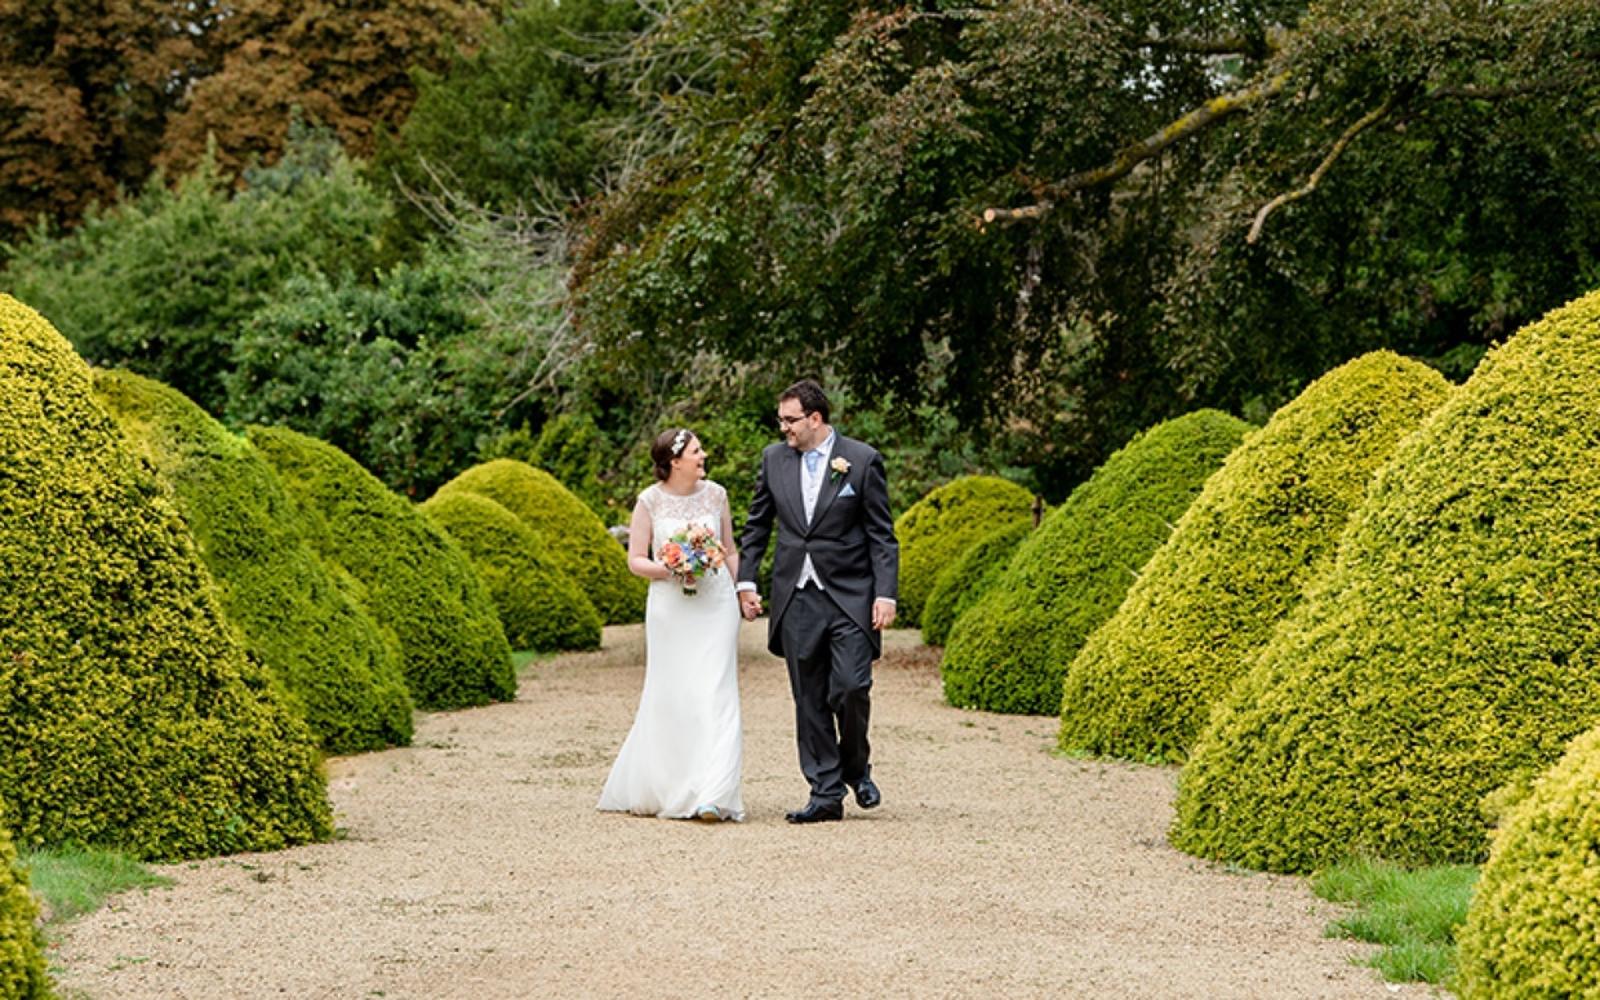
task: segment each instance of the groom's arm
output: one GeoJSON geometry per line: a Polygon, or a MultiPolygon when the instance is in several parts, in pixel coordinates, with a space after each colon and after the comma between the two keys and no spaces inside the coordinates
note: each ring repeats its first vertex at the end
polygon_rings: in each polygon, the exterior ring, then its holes
{"type": "Polygon", "coordinates": [[[881,455],[875,451],[866,471],[864,494],[864,529],[867,537],[874,584],[874,624],[881,628],[891,623],[898,594],[898,546],[890,510],[885,466],[881,455]]]}
{"type": "Polygon", "coordinates": [[[739,557],[738,590],[755,590],[762,560],[771,535],[775,516],[775,507],[767,476],[767,455],[763,453],[755,487],[743,533],[739,543],[739,557]]]}

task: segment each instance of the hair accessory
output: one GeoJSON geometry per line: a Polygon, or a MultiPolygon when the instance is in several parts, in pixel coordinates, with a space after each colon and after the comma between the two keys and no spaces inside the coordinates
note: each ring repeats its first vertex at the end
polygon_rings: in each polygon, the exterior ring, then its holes
{"type": "Polygon", "coordinates": [[[675,436],[671,448],[671,452],[674,457],[678,457],[684,448],[691,434],[688,429],[680,429],[675,436]]]}

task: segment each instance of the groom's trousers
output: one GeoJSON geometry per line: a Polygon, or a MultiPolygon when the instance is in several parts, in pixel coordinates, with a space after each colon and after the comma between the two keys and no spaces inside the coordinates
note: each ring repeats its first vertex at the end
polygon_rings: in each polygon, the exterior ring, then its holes
{"type": "Polygon", "coordinates": [[[796,727],[800,766],[810,785],[812,802],[840,803],[847,789],[870,777],[868,730],[873,649],[869,638],[826,592],[810,586],[795,591],[781,623],[783,644],[796,708],[796,727]]]}

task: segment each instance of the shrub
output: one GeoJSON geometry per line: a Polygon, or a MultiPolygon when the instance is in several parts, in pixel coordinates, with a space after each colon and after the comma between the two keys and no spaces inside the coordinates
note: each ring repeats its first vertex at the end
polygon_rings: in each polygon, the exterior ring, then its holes
{"type": "Polygon", "coordinates": [[[1182,774],[1173,839],[1185,851],[1256,867],[1299,872],[1357,851],[1412,865],[1482,860],[1487,842],[1479,807],[1484,793],[1545,768],[1600,712],[1600,637],[1592,617],[1600,596],[1600,470],[1592,446],[1600,434],[1600,295],[1590,295],[1533,323],[1486,357],[1470,380],[1405,441],[1374,482],[1342,538],[1329,576],[1315,583],[1213,715],[1182,774]]]}
{"type": "Polygon", "coordinates": [[[399,265],[370,277],[302,275],[287,279],[272,302],[257,310],[232,340],[233,369],[225,375],[228,422],[287,426],[339,448],[388,485],[411,496],[426,496],[461,468],[482,439],[497,429],[500,412],[531,374],[521,341],[503,329],[486,325],[477,312],[474,293],[483,283],[460,260],[435,249],[420,263],[399,265]]]}
{"type": "Polygon", "coordinates": [[[462,546],[491,593],[509,644],[516,650],[566,650],[599,648],[601,636],[601,618],[573,580],[558,570],[533,531],[503,506],[485,497],[464,491],[453,491],[431,499],[420,507],[462,546]]]}
{"type": "Polygon", "coordinates": [[[1234,451],[1179,521],[1172,539],[1155,553],[1112,618],[1093,633],[1068,670],[1062,702],[1062,748],[1134,759],[1157,757],[1180,761],[1202,727],[1212,703],[1224,696],[1250,654],[1269,638],[1273,626],[1294,606],[1306,581],[1326,569],[1339,535],[1374,474],[1402,439],[1445,399],[1450,386],[1436,371],[1388,352],[1377,352],[1347,363],[1316,381],[1234,451]]]}
{"type": "Polygon", "coordinates": [[[1110,616],[1152,553],[1167,540],[1176,521],[1250,426],[1216,410],[1201,410],[1151,427],[1114,454],[1021,544],[1000,581],[958,621],[949,639],[941,666],[947,700],[956,706],[1049,715],[1059,712],[1065,670],[1089,634],[1110,616]]]}
{"type": "Polygon", "coordinates": [[[43,943],[36,924],[38,910],[29,890],[26,876],[19,866],[15,850],[9,836],[0,828],[0,996],[12,1000],[41,1000],[51,994],[42,953],[43,943]]]}
{"type": "Polygon", "coordinates": [[[301,518],[269,464],[243,439],[229,432],[176,390],[131,373],[96,371],[93,382],[97,398],[113,415],[134,451],[149,461],[173,492],[175,503],[218,587],[222,608],[247,648],[284,685],[328,753],[348,753],[410,742],[413,710],[402,673],[398,648],[349,593],[345,593],[306,541],[301,518]]]}
{"type": "Polygon", "coordinates": [[[1600,992],[1600,881],[1596,877],[1594,850],[1600,839],[1600,798],[1596,794],[1600,772],[1600,732],[1597,728],[1577,737],[1560,761],[1537,781],[1531,793],[1512,809],[1496,836],[1459,937],[1457,993],[1465,1000],[1480,998],[1514,998],[1592,996],[1600,992]]]}
{"type": "Polygon", "coordinates": [[[40,229],[17,248],[6,270],[9,287],[52,319],[80,352],[95,363],[130,368],[174,386],[214,413],[223,401],[222,375],[228,370],[235,338],[252,313],[276,298],[283,283],[293,276],[319,272],[365,274],[378,262],[378,234],[392,210],[384,197],[361,178],[359,168],[343,154],[336,137],[324,130],[296,128],[282,158],[269,168],[245,172],[246,188],[237,192],[209,158],[174,186],[158,175],[137,195],[90,215],[73,231],[58,235],[40,229]]]}
{"type": "Polygon", "coordinates": [[[90,370],[42,316],[0,294],[0,633],[0,791],[13,837],[25,848],[66,842],[117,847],[144,859],[170,859],[273,848],[327,837],[333,829],[319,757],[310,729],[279,702],[269,675],[247,658],[220,610],[215,587],[180,516],[150,470],[127,450],[113,421],[93,399],[90,370]]]}
{"type": "Polygon", "coordinates": [[[893,525],[900,545],[900,560],[897,623],[909,627],[920,625],[923,607],[941,572],[951,566],[971,545],[996,528],[1015,523],[1031,522],[1033,497],[1026,489],[992,475],[959,478],[930,492],[901,515],[893,525]]]}
{"type": "Polygon", "coordinates": [[[509,648],[487,587],[475,572],[465,553],[446,533],[333,446],[283,428],[250,427],[247,437],[277,470],[289,492],[313,524],[313,542],[325,559],[338,563],[365,586],[367,610],[399,638],[404,672],[413,699],[421,707],[431,709],[455,708],[515,698],[516,686],[509,648]]]}
{"type": "Polygon", "coordinates": [[[534,532],[562,574],[579,585],[607,625],[642,620],[646,583],[628,571],[626,552],[608,532],[596,515],[548,473],[512,459],[498,459],[469,468],[440,489],[440,496],[459,490],[491,498],[517,516],[534,532]]]}
{"type": "Polygon", "coordinates": [[[992,589],[1003,576],[1015,551],[1034,528],[1030,519],[1012,522],[984,535],[951,564],[938,574],[934,587],[924,606],[922,617],[922,640],[929,645],[943,645],[961,615],[992,589]]]}

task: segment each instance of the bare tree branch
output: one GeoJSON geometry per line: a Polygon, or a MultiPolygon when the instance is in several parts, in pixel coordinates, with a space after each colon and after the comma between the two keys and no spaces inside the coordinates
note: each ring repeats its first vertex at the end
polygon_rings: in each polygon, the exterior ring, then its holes
{"type": "Polygon", "coordinates": [[[1255,86],[1214,97],[1151,135],[1124,148],[1106,165],[1072,175],[1062,180],[1044,186],[1038,193],[1041,197],[1035,205],[1015,209],[991,208],[984,210],[980,226],[995,222],[1037,221],[1047,216],[1054,208],[1056,200],[1062,195],[1115,181],[1127,175],[1140,163],[1157,156],[1171,146],[1201,132],[1224,119],[1253,111],[1261,104],[1280,93],[1287,85],[1290,73],[1284,69],[1255,86]]]}
{"type": "Polygon", "coordinates": [[[1254,244],[1258,239],[1268,217],[1279,207],[1309,195],[1315,191],[1321,180],[1350,144],[1360,133],[1384,117],[1393,109],[1397,98],[1395,94],[1391,94],[1378,106],[1347,127],[1312,173],[1305,184],[1299,188],[1279,194],[1261,207],[1254,219],[1246,239],[1247,243],[1254,244]]]}

